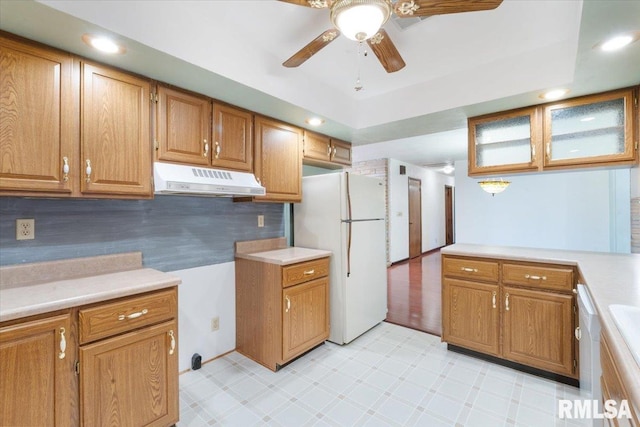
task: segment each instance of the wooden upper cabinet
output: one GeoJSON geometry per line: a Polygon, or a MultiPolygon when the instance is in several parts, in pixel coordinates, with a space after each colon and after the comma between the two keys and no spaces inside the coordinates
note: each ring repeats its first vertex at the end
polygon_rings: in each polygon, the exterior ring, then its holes
{"type": "Polygon", "coordinates": [[[211,162],[212,166],[221,168],[252,172],[253,170],[253,114],[249,112],[227,105],[213,104],[213,133],[212,158],[211,162]]]}
{"type": "Polygon", "coordinates": [[[503,172],[535,170],[539,167],[541,130],[540,111],[535,107],[503,113],[492,114],[468,119],[469,143],[469,175],[478,175],[503,172]]]}
{"type": "Polygon", "coordinates": [[[72,58],[69,54],[6,38],[0,36],[0,191],[8,195],[11,191],[56,193],[60,196],[71,194],[77,182],[64,173],[66,163],[70,173],[77,172],[78,157],[77,122],[74,116],[78,99],[74,97],[72,58]]]}
{"type": "Polygon", "coordinates": [[[286,202],[300,202],[302,197],[302,188],[301,184],[302,172],[302,139],[303,133],[301,129],[265,117],[255,116],[255,158],[254,171],[256,176],[266,189],[266,195],[253,198],[256,200],[286,202]]]}
{"type": "Polygon", "coordinates": [[[106,67],[85,62],[81,64],[81,173],[81,190],[83,194],[136,196],[152,197],[151,173],[152,159],[150,133],[150,81],[106,67]]]}
{"type": "Polygon", "coordinates": [[[539,106],[497,113],[468,119],[469,137],[469,176],[510,172],[539,171],[564,168],[589,167],[622,164],[632,164],[638,160],[637,99],[638,88],[630,88],[549,103],[539,106]]]}
{"type": "Polygon", "coordinates": [[[304,130],[303,155],[303,163],[328,168],[339,168],[343,166],[351,166],[351,144],[319,134],[310,131],[304,130]]]}
{"type": "Polygon", "coordinates": [[[544,106],[544,145],[545,149],[544,166],[547,167],[597,164],[617,162],[634,162],[636,158],[637,148],[634,138],[634,91],[630,89],[583,97],[544,106]]]}
{"type": "Polygon", "coordinates": [[[36,320],[30,320],[10,326],[0,328],[0,360],[2,364],[2,373],[0,377],[0,394],[2,398],[2,409],[0,413],[0,426],[70,426],[77,425],[75,412],[78,408],[73,404],[76,399],[74,366],[76,355],[75,344],[73,343],[71,323],[69,313],[36,320]]]}
{"type": "Polygon", "coordinates": [[[330,162],[332,150],[330,137],[305,130],[304,133],[303,153],[305,162],[309,160],[317,160],[326,162],[330,162]]]}
{"type": "Polygon", "coordinates": [[[158,85],[157,90],[158,101],[156,125],[157,151],[156,156],[157,160],[184,163],[196,165],[209,166],[212,148],[211,141],[211,102],[209,98],[192,94],[162,85],[158,85]]]}
{"type": "Polygon", "coordinates": [[[346,142],[334,139],[331,139],[331,146],[332,150],[331,155],[331,162],[347,166],[351,166],[352,162],[352,156],[351,144],[346,142]]]}

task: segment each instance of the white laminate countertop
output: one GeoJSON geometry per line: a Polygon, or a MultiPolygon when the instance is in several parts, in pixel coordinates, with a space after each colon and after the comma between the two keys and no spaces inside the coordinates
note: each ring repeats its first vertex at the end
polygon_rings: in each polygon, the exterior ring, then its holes
{"type": "MultiPolygon", "coordinates": [[[[135,268],[135,260],[127,265],[128,271],[113,271],[113,264],[105,270],[103,260],[109,256],[101,257],[81,258],[57,262],[37,263],[6,267],[6,278],[13,276],[19,277],[19,269],[36,271],[43,265],[47,265],[39,282],[32,274],[29,283],[21,284],[0,282],[0,322],[31,316],[112,299],[175,286],[182,282],[178,277],[139,265],[135,268]],[[90,270],[87,266],[93,266],[96,274],[77,277],[78,269],[90,270]],[[74,277],[64,279],[66,269],[73,273],[74,277]],[[44,272],[54,269],[59,270],[48,275],[44,272]],[[73,264],[83,263],[83,267],[73,267],[73,264]]],[[[0,272],[1,277],[5,267],[0,272]]]]}
{"type": "Polygon", "coordinates": [[[267,251],[252,253],[236,253],[236,257],[239,258],[263,262],[280,265],[287,265],[327,257],[333,253],[331,251],[298,247],[286,247],[267,251]]]}
{"type": "Polygon", "coordinates": [[[471,256],[485,258],[496,258],[528,262],[544,262],[577,266],[598,312],[602,330],[607,336],[616,364],[625,386],[636,408],[640,408],[640,366],[636,361],[616,325],[608,309],[609,305],[620,304],[640,307],[640,254],[621,254],[508,247],[462,244],[456,244],[442,249],[440,253],[448,255],[471,256]]]}

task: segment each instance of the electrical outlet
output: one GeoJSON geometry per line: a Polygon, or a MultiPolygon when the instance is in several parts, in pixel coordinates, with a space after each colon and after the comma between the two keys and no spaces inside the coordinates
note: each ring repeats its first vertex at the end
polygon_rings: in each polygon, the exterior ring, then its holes
{"type": "Polygon", "coordinates": [[[220,325],[219,322],[220,320],[218,316],[217,316],[211,319],[211,331],[215,331],[219,330],[220,325]]]}
{"type": "Polygon", "coordinates": [[[258,227],[264,227],[264,215],[258,215],[258,227]]]}
{"type": "Polygon", "coordinates": [[[30,240],[35,239],[35,219],[16,219],[16,240],[30,240]]]}

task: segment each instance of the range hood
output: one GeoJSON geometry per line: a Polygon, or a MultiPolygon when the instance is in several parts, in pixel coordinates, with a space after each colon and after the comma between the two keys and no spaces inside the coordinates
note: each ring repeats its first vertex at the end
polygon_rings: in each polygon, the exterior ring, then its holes
{"type": "Polygon", "coordinates": [[[171,194],[217,196],[262,196],[266,194],[265,188],[260,185],[253,174],[245,172],[231,171],[158,162],[154,162],[154,172],[155,194],[171,194]]]}

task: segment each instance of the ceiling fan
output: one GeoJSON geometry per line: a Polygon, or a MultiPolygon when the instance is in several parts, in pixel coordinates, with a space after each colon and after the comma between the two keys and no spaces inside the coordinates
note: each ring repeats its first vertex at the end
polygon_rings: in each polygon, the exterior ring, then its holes
{"type": "Polygon", "coordinates": [[[400,18],[415,17],[422,17],[443,14],[488,10],[497,8],[504,0],[396,0],[279,0],[281,1],[307,7],[330,10],[330,18],[335,28],[325,31],[297,52],[282,64],[286,67],[297,67],[303,63],[342,34],[355,41],[362,42],[366,41],[386,71],[390,73],[400,70],[406,65],[400,54],[385,30],[381,28],[387,21],[393,12],[400,18]]]}

